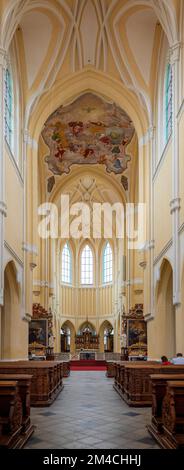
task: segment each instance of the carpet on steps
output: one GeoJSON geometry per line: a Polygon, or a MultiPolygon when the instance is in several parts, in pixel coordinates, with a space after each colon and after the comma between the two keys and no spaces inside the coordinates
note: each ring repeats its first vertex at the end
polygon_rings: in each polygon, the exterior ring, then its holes
{"type": "Polygon", "coordinates": [[[102,365],[97,366],[93,365],[89,366],[91,365],[85,365],[79,366],[81,365],[75,365],[71,364],[70,370],[73,371],[106,371],[106,366],[102,365]]]}

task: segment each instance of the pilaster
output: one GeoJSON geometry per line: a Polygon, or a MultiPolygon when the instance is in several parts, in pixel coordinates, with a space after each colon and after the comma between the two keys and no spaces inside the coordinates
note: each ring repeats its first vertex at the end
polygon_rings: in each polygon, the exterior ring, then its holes
{"type": "Polygon", "coordinates": [[[177,42],[170,50],[170,62],[172,69],[172,199],[170,203],[172,220],[173,255],[173,301],[174,305],[180,304],[180,267],[179,244],[179,212],[180,208],[179,189],[179,137],[177,116],[178,112],[179,104],[179,67],[181,44],[177,42]]]}
{"type": "Polygon", "coordinates": [[[0,47],[0,111],[1,109],[0,116],[0,305],[2,306],[4,302],[4,219],[7,213],[7,209],[5,201],[5,161],[4,138],[4,100],[5,92],[4,87],[5,79],[4,81],[6,66],[6,51],[0,47]]]}

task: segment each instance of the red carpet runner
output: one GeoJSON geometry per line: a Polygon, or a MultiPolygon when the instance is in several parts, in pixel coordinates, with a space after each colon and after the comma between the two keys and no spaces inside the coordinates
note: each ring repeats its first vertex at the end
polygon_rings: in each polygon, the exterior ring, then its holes
{"type": "Polygon", "coordinates": [[[70,370],[73,371],[106,371],[106,361],[86,360],[74,360],[70,362],[70,370]]]}

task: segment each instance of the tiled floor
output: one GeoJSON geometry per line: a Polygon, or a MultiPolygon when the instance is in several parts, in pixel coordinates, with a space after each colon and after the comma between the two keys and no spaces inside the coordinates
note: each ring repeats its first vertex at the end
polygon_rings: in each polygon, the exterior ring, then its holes
{"type": "Polygon", "coordinates": [[[151,412],[149,408],[129,408],[118,395],[113,388],[113,380],[105,378],[105,372],[86,372],[72,372],[70,377],[64,380],[64,388],[58,398],[50,408],[32,408],[32,421],[37,427],[35,432],[25,448],[36,449],[112,449],[141,449],[158,448],[146,429],[146,424],[150,422],[150,418],[151,412]]]}

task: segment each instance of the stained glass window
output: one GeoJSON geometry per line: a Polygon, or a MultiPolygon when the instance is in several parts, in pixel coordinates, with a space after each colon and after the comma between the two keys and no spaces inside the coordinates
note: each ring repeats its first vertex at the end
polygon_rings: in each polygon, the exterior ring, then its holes
{"type": "Polygon", "coordinates": [[[93,256],[91,248],[90,249],[89,245],[86,245],[83,250],[81,256],[81,284],[88,285],[92,285],[93,283],[93,256]]]}
{"type": "Polygon", "coordinates": [[[61,276],[62,282],[69,284],[71,284],[72,280],[72,267],[71,252],[70,248],[66,242],[62,251],[62,271],[61,276]]]}
{"type": "Polygon", "coordinates": [[[111,283],[112,281],[112,251],[111,247],[109,243],[107,243],[104,250],[103,255],[103,282],[106,283],[111,283]]]}
{"type": "Polygon", "coordinates": [[[165,119],[165,133],[166,143],[167,143],[172,132],[172,68],[170,64],[167,65],[166,76],[166,97],[165,102],[166,100],[165,119]]]}
{"type": "Polygon", "coordinates": [[[13,153],[14,147],[13,143],[14,139],[14,110],[13,89],[13,85],[12,76],[11,72],[9,68],[7,68],[5,74],[5,137],[8,144],[13,153]]]}

